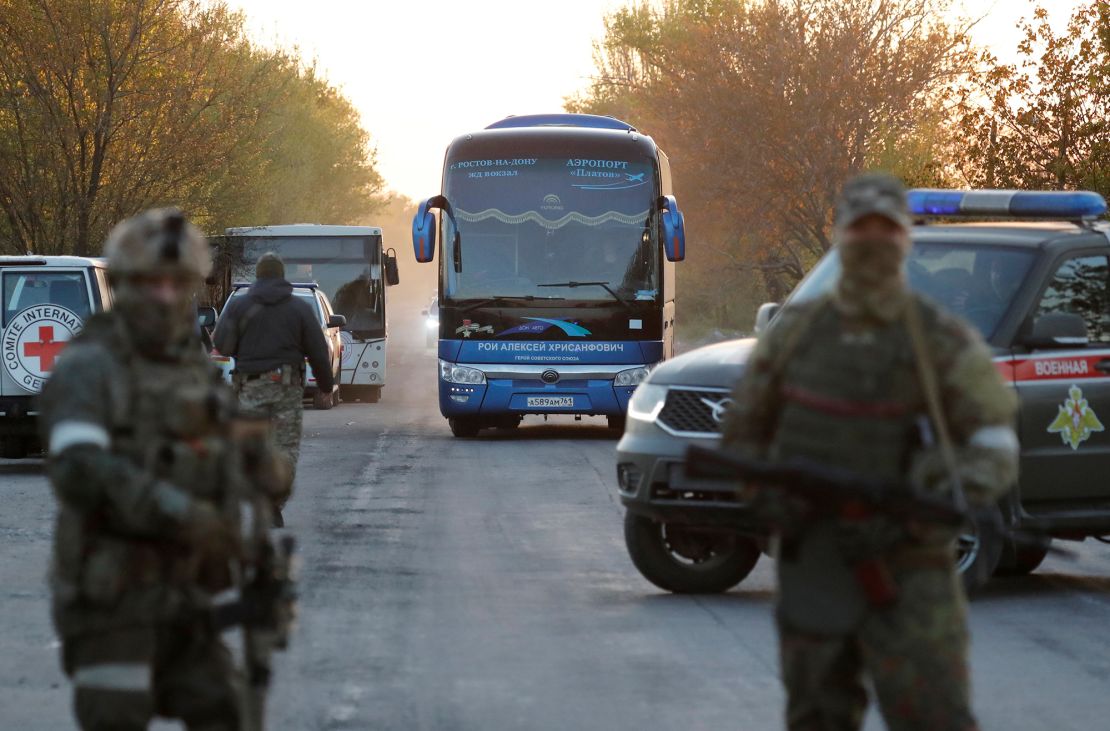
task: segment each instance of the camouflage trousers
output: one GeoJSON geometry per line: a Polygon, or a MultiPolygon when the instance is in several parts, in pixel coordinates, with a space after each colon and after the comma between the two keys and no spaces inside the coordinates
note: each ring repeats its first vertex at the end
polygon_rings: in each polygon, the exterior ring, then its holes
{"type": "MultiPolygon", "coordinates": [[[[303,416],[303,386],[298,383],[287,384],[259,379],[238,383],[238,398],[240,410],[243,416],[269,420],[272,426],[274,439],[278,452],[288,461],[289,491],[291,495],[301,444],[303,416]]],[[[278,503],[279,510],[288,497],[278,503]]]]}
{"type": "Polygon", "coordinates": [[[214,631],[202,623],[184,623],[171,625],[128,628],[67,639],[63,645],[63,663],[74,684],[74,711],[82,731],[134,731],[146,729],[153,716],[182,719],[189,731],[238,731],[241,726],[243,683],[227,649],[214,631]]]}
{"type": "Polygon", "coordinates": [[[873,683],[882,717],[891,731],[972,731],[978,728],[970,708],[966,603],[958,577],[953,569],[934,567],[893,572],[900,593],[895,606],[871,611],[858,631],[847,635],[815,635],[795,630],[779,616],[780,654],[783,681],[787,694],[786,726],[791,731],[854,731],[861,728],[868,700],[864,677],[873,683]]]}

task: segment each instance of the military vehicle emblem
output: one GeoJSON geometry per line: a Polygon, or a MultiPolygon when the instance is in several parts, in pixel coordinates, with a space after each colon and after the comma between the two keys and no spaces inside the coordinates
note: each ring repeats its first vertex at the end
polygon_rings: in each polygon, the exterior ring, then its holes
{"type": "Polygon", "coordinates": [[[1081,390],[1078,386],[1072,385],[1069,390],[1069,397],[1059,408],[1058,414],[1048,428],[1048,433],[1057,433],[1061,436],[1063,443],[1069,445],[1073,450],[1077,450],[1080,444],[1088,439],[1092,433],[1104,431],[1104,426],[1090,407],[1081,390]]]}

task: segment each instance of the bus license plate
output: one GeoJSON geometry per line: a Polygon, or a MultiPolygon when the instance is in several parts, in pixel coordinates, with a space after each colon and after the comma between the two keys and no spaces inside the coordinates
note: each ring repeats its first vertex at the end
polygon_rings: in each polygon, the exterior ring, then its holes
{"type": "Polygon", "coordinates": [[[574,398],[569,395],[564,397],[527,397],[526,405],[530,408],[565,408],[574,406],[574,398]]]}

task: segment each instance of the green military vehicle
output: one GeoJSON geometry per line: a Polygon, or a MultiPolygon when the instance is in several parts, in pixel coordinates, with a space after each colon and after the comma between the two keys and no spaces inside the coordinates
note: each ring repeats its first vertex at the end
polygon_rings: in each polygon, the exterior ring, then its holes
{"type": "MultiPolygon", "coordinates": [[[[1020,402],[1018,433],[1022,445],[1020,484],[998,505],[1003,531],[988,519],[970,527],[960,541],[960,567],[971,589],[993,574],[1022,574],[1034,571],[1047,554],[1051,539],[1078,540],[1110,537],[1110,415],[1110,224],[1103,220],[1107,204],[1094,192],[920,191],[910,191],[911,210],[919,217],[940,216],[945,222],[914,227],[907,274],[910,285],[971,322],[991,346],[998,371],[1017,392],[1020,402]],[[1045,537],[1040,541],[1014,540],[1019,529],[1045,537]]],[[[617,448],[618,490],[626,510],[625,539],[635,566],[654,584],[674,592],[720,592],[741,582],[757,563],[763,543],[762,529],[740,498],[738,486],[688,478],[683,461],[688,445],[715,446],[733,385],[742,372],[755,339],[744,339],[707,346],[658,365],[630,401],[626,430],[617,448]]],[[[825,256],[791,294],[784,306],[811,300],[831,290],[840,268],[835,251],[825,256]]],[[[769,324],[781,306],[768,303],[759,310],[756,333],[769,324]]]]}

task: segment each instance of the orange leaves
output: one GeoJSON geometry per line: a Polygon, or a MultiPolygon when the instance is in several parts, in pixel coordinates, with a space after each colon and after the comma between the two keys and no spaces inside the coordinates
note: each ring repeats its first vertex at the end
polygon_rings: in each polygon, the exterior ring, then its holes
{"type": "Polygon", "coordinates": [[[367,212],[380,185],[365,134],[353,109],[342,96],[285,52],[257,50],[246,41],[242,15],[230,12],[222,3],[179,0],[31,0],[12,4],[0,18],[0,178],[0,246],[12,251],[97,253],[108,229],[119,219],[151,205],[175,203],[211,230],[232,224],[277,223],[264,217],[296,200],[296,213],[305,218],[353,219],[367,212]],[[291,192],[295,180],[322,180],[321,186],[291,192]],[[330,137],[334,144],[313,146],[311,141],[330,137]]]}

